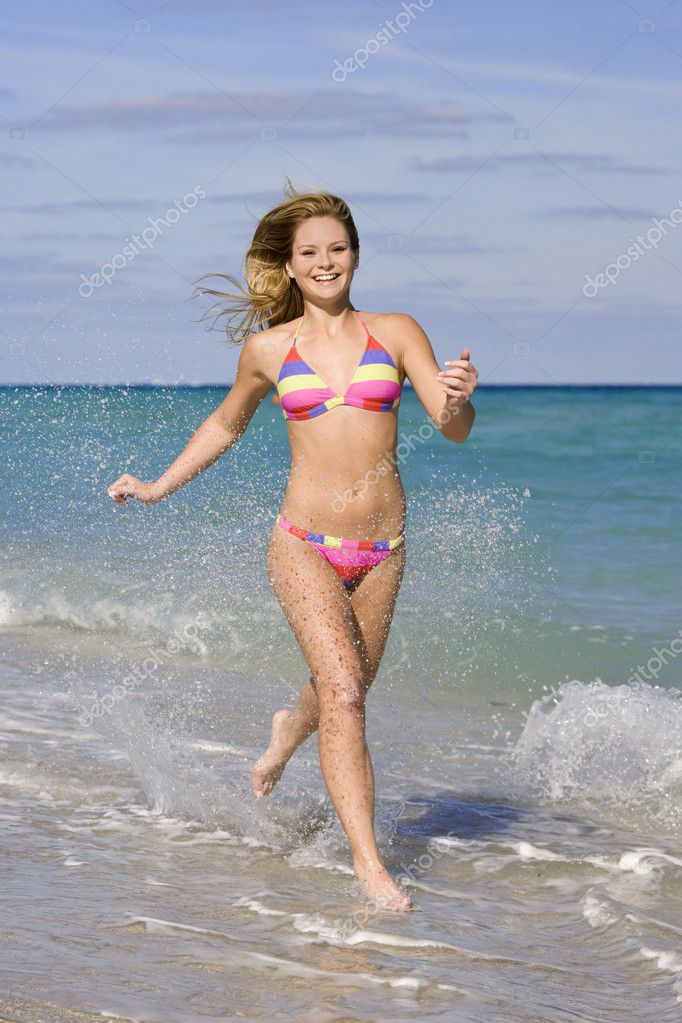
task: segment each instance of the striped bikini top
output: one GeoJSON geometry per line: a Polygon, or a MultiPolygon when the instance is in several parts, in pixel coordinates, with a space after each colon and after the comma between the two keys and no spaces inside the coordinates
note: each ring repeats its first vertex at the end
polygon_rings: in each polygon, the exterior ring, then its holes
{"type": "Polygon", "coordinates": [[[290,348],[281,366],[277,382],[277,390],[285,419],[306,420],[322,414],[339,405],[349,405],[375,412],[392,411],[400,403],[401,387],[397,368],[390,354],[378,340],[371,335],[363,319],[357,311],[353,310],[367,332],[366,347],[348,388],[344,394],[335,394],[300,356],[296,347],[296,340],[303,321],[299,323],[290,348]]]}

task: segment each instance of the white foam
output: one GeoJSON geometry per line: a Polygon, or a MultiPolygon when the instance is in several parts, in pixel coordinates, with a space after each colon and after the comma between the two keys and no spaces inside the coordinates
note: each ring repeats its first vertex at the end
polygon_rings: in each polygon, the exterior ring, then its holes
{"type": "Polygon", "coordinates": [[[645,959],[654,960],[660,969],[677,974],[682,974],[682,957],[678,953],[671,950],[656,950],[645,947],[641,947],[640,952],[645,959]]]}
{"type": "Polygon", "coordinates": [[[318,914],[291,914],[295,929],[303,933],[315,933],[324,938],[337,942],[342,932],[344,936],[340,939],[343,944],[353,945],[368,943],[378,944],[389,947],[408,948],[432,948],[445,949],[458,952],[467,952],[451,944],[425,939],[415,939],[389,932],[360,928],[353,932],[343,932],[318,914]]]}
{"type": "Polygon", "coordinates": [[[451,836],[442,835],[437,837],[437,844],[445,848],[451,847],[454,848],[475,848],[495,844],[488,841],[476,839],[463,839],[451,836]]]}
{"type": "MultiPolygon", "coordinates": [[[[308,869],[322,869],[332,873],[340,873],[349,876],[354,876],[353,868],[345,864],[333,863],[316,859],[312,857],[306,857],[303,865],[308,869]]],[[[292,866],[299,866],[303,857],[299,855],[302,850],[296,850],[288,856],[288,860],[292,866]]]]}
{"type": "Polygon", "coordinates": [[[12,597],[5,591],[0,591],[0,625],[14,624],[16,622],[17,608],[16,604],[12,597]]]}
{"type": "MultiPolygon", "coordinates": [[[[78,593],[73,586],[65,589],[61,578],[39,588],[39,594],[27,588],[27,592],[10,593],[6,590],[0,591],[0,625],[58,625],[91,633],[110,634],[124,633],[154,643],[162,643],[176,636],[176,641],[182,643],[181,652],[205,658],[209,649],[200,635],[186,633],[187,626],[196,626],[196,617],[168,601],[148,601],[142,591],[139,596],[133,597],[131,591],[145,587],[128,586],[123,600],[120,596],[111,596],[110,588],[102,597],[94,596],[91,591],[78,593]]],[[[172,650],[172,655],[177,658],[178,650],[172,650]]]]}
{"type": "Polygon", "coordinates": [[[289,917],[295,929],[303,933],[315,933],[324,938],[336,942],[353,945],[366,941],[399,947],[414,948],[422,947],[455,948],[446,944],[425,939],[412,939],[399,935],[362,929],[349,933],[335,926],[319,914],[289,913],[269,907],[255,898],[244,896],[232,904],[235,906],[247,908],[261,916],[289,917]]]}
{"type": "Polygon", "coordinates": [[[590,816],[607,811],[625,824],[634,820],[644,828],[654,823],[658,830],[677,832],[682,822],[682,771],[679,736],[682,731],[682,691],[638,682],[613,686],[597,681],[587,683],[574,679],[532,704],[523,731],[511,753],[509,779],[515,789],[515,799],[539,795],[553,802],[571,800],[590,807],[590,816]]]}
{"type": "Polygon", "coordinates": [[[416,879],[409,878],[404,882],[405,888],[409,887],[430,894],[434,895],[439,898],[450,899],[457,899],[458,901],[471,900],[478,900],[479,896],[470,890],[456,889],[447,889],[426,883],[416,879]]]}
{"type": "Polygon", "coordinates": [[[164,933],[168,930],[172,931],[174,930],[183,931],[230,939],[230,935],[224,932],[212,930],[161,918],[156,918],[145,916],[131,916],[126,922],[126,926],[141,923],[145,925],[145,929],[151,933],[164,933]]]}
{"type": "Polygon", "coordinates": [[[521,841],[510,846],[517,851],[522,860],[542,860],[565,861],[566,857],[544,848],[537,847],[526,841],[521,841]]]}
{"type": "Polygon", "coordinates": [[[669,950],[658,950],[643,946],[639,949],[640,953],[645,959],[654,961],[659,969],[664,972],[671,973],[677,978],[673,984],[673,988],[677,995],[677,1001],[682,1004],[682,957],[676,952],[669,950]]]}
{"type": "MultiPolygon", "coordinates": [[[[428,986],[429,981],[415,976],[383,977],[363,972],[351,971],[336,972],[313,967],[263,953],[253,952],[248,955],[253,959],[274,966],[290,975],[305,977],[325,978],[345,986],[350,983],[384,985],[395,988],[403,988],[415,990],[428,986]]],[[[451,990],[460,991],[457,987],[451,990]]]]}
{"type": "Polygon", "coordinates": [[[145,1021],[140,1017],[126,1015],[124,1018],[119,1012],[110,1012],[106,1010],[99,1010],[100,1015],[105,1018],[112,1018],[118,1021],[124,1020],[128,1023],[145,1023],[145,1021]]]}
{"type": "MultiPolygon", "coordinates": [[[[10,736],[14,734],[25,735],[45,736],[51,738],[63,738],[72,739],[77,733],[54,729],[50,729],[42,727],[35,718],[36,723],[25,723],[3,713],[0,717],[0,728],[10,736]]],[[[27,718],[30,720],[30,715],[22,715],[27,718]]]]}
{"type": "Polygon", "coordinates": [[[248,908],[259,915],[268,916],[287,916],[288,914],[282,911],[267,907],[262,903],[255,899],[245,896],[233,902],[233,906],[248,908]]]}
{"type": "Polygon", "coordinates": [[[591,927],[608,926],[617,922],[618,917],[611,909],[607,903],[591,893],[587,893],[582,900],[583,904],[583,915],[587,920],[591,927]]]}
{"type": "Polygon", "coordinates": [[[661,869],[663,864],[668,863],[678,866],[682,866],[682,860],[670,855],[659,849],[653,848],[641,848],[624,853],[618,862],[618,867],[623,870],[630,870],[639,874],[647,874],[657,869],[661,869]]]}
{"type": "Polygon", "coordinates": [[[413,973],[386,977],[387,969],[382,966],[382,975],[344,969],[334,970],[327,969],[290,959],[265,953],[243,949],[231,951],[229,959],[219,958],[202,959],[202,963],[221,964],[228,964],[233,967],[236,962],[242,962],[246,965],[260,963],[272,968],[288,977],[304,979],[325,980],[345,988],[351,986],[365,987],[372,986],[382,986],[410,991],[423,990],[431,986],[465,996],[470,993],[452,984],[434,983],[413,973]]]}
{"type": "Polygon", "coordinates": [[[667,785],[678,785],[682,780],[682,756],[668,766],[663,772],[661,776],[661,783],[667,785]]]}
{"type": "Polygon", "coordinates": [[[21,772],[6,765],[0,765],[0,786],[5,786],[21,790],[22,794],[36,797],[42,801],[55,802],[53,794],[48,790],[49,780],[21,772]]]}
{"type": "Polygon", "coordinates": [[[627,919],[639,925],[643,924],[682,936],[682,928],[676,926],[670,923],[651,916],[646,916],[640,913],[636,914],[631,912],[626,914],[627,919]]]}
{"type": "MultiPolygon", "coordinates": [[[[453,952],[473,960],[481,960],[492,963],[510,963],[517,962],[527,968],[534,968],[536,964],[518,961],[466,948],[452,944],[424,938],[411,938],[404,935],[361,927],[351,932],[344,924],[354,921],[351,914],[341,923],[329,921],[319,914],[297,913],[289,913],[269,907],[257,899],[244,896],[232,905],[247,908],[260,915],[288,918],[296,931],[307,934],[311,933],[334,945],[343,945],[376,944],[386,947],[413,949],[435,948],[453,952]]],[[[559,966],[550,968],[560,970],[559,966]]],[[[541,965],[541,969],[549,968],[541,965]]]]}
{"type": "Polygon", "coordinates": [[[236,747],[229,744],[206,740],[195,740],[187,743],[188,748],[195,749],[206,752],[220,754],[226,754],[250,758],[251,752],[243,748],[236,747]]]}
{"type": "MultiPolygon", "coordinates": [[[[666,861],[676,862],[675,858],[657,850],[632,850],[615,858],[604,854],[562,854],[523,841],[515,843],[499,843],[497,847],[501,850],[507,848],[512,849],[516,855],[506,857],[501,851],[484,854],[472,861],[472,867],[477,874],[498,872],[520,860],[524,862],[542,861],[562,863],[575,866],[591,865],[608,874],[616,874],[620,872],[635,873],[641,876],[652,874],[657,869],[663,869],[666,861]],[[652,853],[656,853],[661,862],[651,862],[652,853]]],[[[548,879],[547,883],[562,883],[561,879],[555,882],[548,879]]]]}

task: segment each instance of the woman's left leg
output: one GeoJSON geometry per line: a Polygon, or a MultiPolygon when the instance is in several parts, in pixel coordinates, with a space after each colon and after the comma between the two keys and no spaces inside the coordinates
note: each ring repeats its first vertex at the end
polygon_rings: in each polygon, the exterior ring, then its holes
{"type": "MultiPolygon", "coordinates": [[[[389,634],[396,601],[405,568],[406,552],[404,543],[369,572],[349,595],[350,604],[358,625],[361,658],[365,671],[365,687],[369,688],[377,674],[389,634]]],[[[297,748],[318,729],[319,721],[319,705],[313,677],[311,676],[300,692],[297,705],[293,708],[283,708],[273,714],[271,739],[268,749],[255,765],[252,772],[252,788],[255,795],[266,795],[271,792],[282,773],[286,764],[297,748]]],[[[373,772],[368,750],[367,773],[373,783],[373,772]]]]}

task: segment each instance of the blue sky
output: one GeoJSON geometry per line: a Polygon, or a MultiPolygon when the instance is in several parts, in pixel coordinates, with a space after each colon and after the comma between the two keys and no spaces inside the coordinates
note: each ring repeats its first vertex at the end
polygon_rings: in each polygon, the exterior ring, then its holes
{"type": "Polygon", "coordinates": [[[439,360],[456,357],[468,345],[482,383],[682,383],[679,320],[682,267],[682,186],[679,179],[682,54],[682,6],[677,2],[523,3],[372,0],[360,3],[97,0],[89,3],[6,0],[0,88],[0,160],[4,249],[0,257],[3,299],[0,380],[7,383],[223,383],[232,380],[239,350],[198,321],[209,301],[190,298],[195,280],[206,272],[240,273],[257,218],[282,199],[285,174],[300,191],[321,186],[347,199],[361,235],[360,267],[350,292],[355,307],[371,312],[410,312],[427,331],[439,360]],[[155,217],[166,219],[149,243],[124,256],[126,242],[149,228],[155,217]],[[116,256],[119,266],[110,282],[89,289],[83,284],[116,256]]]}

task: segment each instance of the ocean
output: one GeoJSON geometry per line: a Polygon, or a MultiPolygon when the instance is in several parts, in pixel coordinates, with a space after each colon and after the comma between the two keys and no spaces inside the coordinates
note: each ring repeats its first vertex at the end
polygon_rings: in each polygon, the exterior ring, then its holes
{"type": "Polygon", "coordinates": [[[295,754],[270,798],[251,795],[249,771],[268,744],[272,712],[294,703],[308,669],[266,578],[266,544],[287,480],[289,449],[281,409],[265,400],[241,440],[205,473],[160,505],[117,507],[105,490],[122,472],[156,479],[225,394],[225,388],[37,386],[0,389],[3,450],[0,628],[3,649],[0,724],[0,853],[2,868],[0,1019],[43,1020],[211,1021],[551,1023],[678,1023],[682,1018],[682,389],[671,387],[480,387],[475,394],[476,422],[465,445],[450,444],[433,431],[412,389],[405,388],[399,419],[399,466],[407,498],[407,566],[384,659],[367,701],[367,735],[376,774],[378,843],[390,872],[403,876],[416,910],[402,915],[368,908],[355,885],[347,843],[323,784],[314,735],[295,754]]]}

